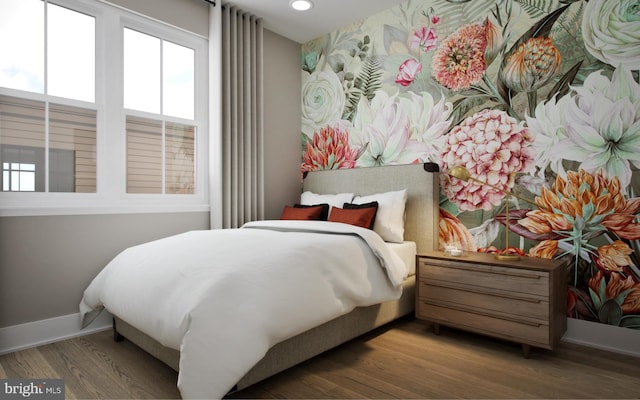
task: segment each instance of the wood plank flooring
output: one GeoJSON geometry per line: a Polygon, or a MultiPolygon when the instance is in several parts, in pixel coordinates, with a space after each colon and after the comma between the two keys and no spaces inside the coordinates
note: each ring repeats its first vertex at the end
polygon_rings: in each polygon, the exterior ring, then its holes
{"type": "MultiPolygon", "coordinates": [[[[523,358],[519,345],[442,327],[439,335],[434,335],[425,323],[411,319],[403,319],[350,342],[245,390],[228,396],[232,398],[369,398],[373,399],[404,398],[430,398],[537,399],[544,398],[565,399],[640,398],[640,358],[617,354],[563,342],[555,352],[533,348],[529,359],[523,358]]],[[[112,340],[111,332],[107,331],[14,353],[0,356],[0,378],[64,378],[67,399],[180,398],[176,387],[177,373],[127,341],[117,343],[112,340]]]]}

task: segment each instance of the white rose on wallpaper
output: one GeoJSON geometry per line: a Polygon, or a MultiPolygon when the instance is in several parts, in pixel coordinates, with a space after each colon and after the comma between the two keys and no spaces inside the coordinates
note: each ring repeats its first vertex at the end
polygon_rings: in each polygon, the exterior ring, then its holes
{"type": "Polygon", "coordinates": [[[589,75],[581,87],[572,87],[575,94],[565,108],[565,127],[566,137],[552,151],[552,157],[561,157],[582,163],[580,168],[590,173],[596,173],[601,170],[609,178],[618,177],[622,190],[626,191],[631,182],[632,174],[631,165],[640,169],[640,95],[640,86],[634,79],[631,71],[618,67],[610,80],[599,71],[589,75]]]}
{"type": "Polygon", "coordinates": [[[340,120],[345,106],[345,98],[341,82],[337,75],[331,71],[317,71],[311,74],[303,72],[302,93],[302,131],[307,137],[312,138],[314,133],[327,126],[340,120]]]}
{"type": "Polygon", "coordinates": [[[582,33],[585,47],[596,58],[615,67],[623,66],[632,70],[640,69],[640,6],[637,0],[591,0],[585,5],[582,23],[582,33]]]}

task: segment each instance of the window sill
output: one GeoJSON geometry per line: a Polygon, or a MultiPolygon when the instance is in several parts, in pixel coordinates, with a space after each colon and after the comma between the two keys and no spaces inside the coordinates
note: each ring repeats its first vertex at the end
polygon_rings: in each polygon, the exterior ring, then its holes
{"type": "Polygon", "coordinates": [[[8,207],[4,206],[0,207],[0,217],[41,216],[82,215],[117,214],[136,214],[159,213],[182,213],[209,212],[210,208],[208,204],[187,204],[174,202],[168,203],[162,204],[157,203],[145,204],[128,204],[80,205],[46,206],[22,206],[8,207]]]}

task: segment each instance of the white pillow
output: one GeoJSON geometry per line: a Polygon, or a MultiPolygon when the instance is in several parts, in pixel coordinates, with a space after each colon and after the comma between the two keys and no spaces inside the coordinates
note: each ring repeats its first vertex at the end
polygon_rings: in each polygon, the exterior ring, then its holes
{"type": "Polygon", "coordinates": [[[328,204],[332,207],[336,207],[343,208],[344,203],[351,203],[355,194],[351,193],[327,194],[317,194],[310,191],[306,191],[302,193],[300,201],[302,205],[307,205],[328,204]]]}
{"type": "Polygon", "coordinates": [[[404,239],[404,216],[407,197],[407,189],[402,189],[404,190],[381,193],[365,196],[356,196],[352,202],[356,204],[362,204],[374,201],[378,201],[378,207],[373,230],[381,236],[386,242],[402,242],[404,239]]]}

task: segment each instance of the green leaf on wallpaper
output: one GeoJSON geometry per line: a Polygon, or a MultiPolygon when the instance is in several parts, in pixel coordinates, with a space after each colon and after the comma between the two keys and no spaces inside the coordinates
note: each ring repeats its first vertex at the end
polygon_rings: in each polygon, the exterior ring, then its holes
{"type": "Polygon", "coordinates": [[[569,93],[570,87],[582,65],[582,61],[580,61],[576,64],[560,78],[549,92],[547,97],[547,101],[557,95],[556,101],[563,97],[569,93]]]}
{"type": "Polygon", "coordinates": [[[311,138],[309,138],[306,134],[302,133],[301,136],[302,140],[301,141],[301,148],[302,152],[304,152],[306,148],[307,144],[311,142],[311,138]]]}
{"type": "Polygon", "coordinates": [[[596,310],[599,310],[602,306],[601,297],[600,299],[599,295],[590,287],[588,288],[590,297],[594,306],[596,310]]]}
{"type": "Polygon", "coordinates": [[[382,77],[384,73],[376,59],[372,57],[367,57],[361,71],[355,79],[353,89],[349,92],[346,105],[343,114],[343,118],[352,122],[354,113],[361,98],[365,96],[369,101],[373,99],[375,95],[375,91],[380,89],[382,86],[382,77]]]}
{"type": "Polygon", "coordinates": [[[450,118],[451,123],[450,126],[457,126],[463,121],[471,110],[478,111],[477,108],[481,106],[487,108],[494,97],[493,95],[475,95],[459,98],[453,102],[453,109],[450,118]]]}
{"type": "Polygon", "coordinates": [[[455,216],[457,216],[461,213],[457,205],[450,200],[446,195],[441,192],[440,191],[439,198],[439,208],[446,210],[446,211],[455,216]]]}
{"type": "Polygon", "coordinates": [[[638,316],[626,316],[621,319],[620,326],[627,328],[636,329],[640,329],[640,317],[638,316]]]}
{"type": "Polygon", "coordinates": [[[474,22],[479,22],[483,20],[490,14],[496,3],[496,0],[475,0],[463,3],[455,3],[444,0],[436,0],[432,6],[436,11],[438,15],[441,19],[438,28],[438,32],[453,32],[462,25],[474,22]]]}
{"type": "Polygon", "coordinates": [[[599,310],[598,315],[600,322],[605,323],[611,325],[619,326],[620,325],[623,312],[619,304],[613,299],[608,299],[602,306],[599,310]]]}
{"type": "Polygon", "coordinates": [[[562,2],[558,0],[516,0],[516,2],[520,4],[521,8],[528,14],[531,19],[537,19],[546,14],[559,7],[562,2]]]}
{"type": "Polygon", "coordinates": [[[538,21],[514,43],[510,49],[508,50],[503,58],[501,69],[504,67],[510,55],[516,51],[520,45],[526,42],[531,38],[536,37],[547,37],[549,36],[553,25],[559,17],[570,5],[566,5],[559,8],[538,21]]]}

